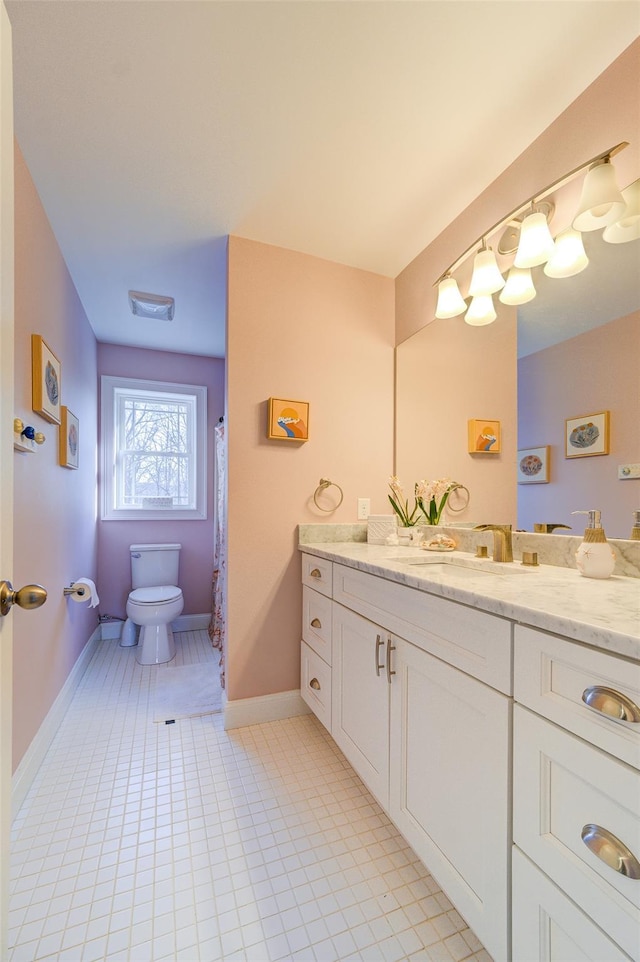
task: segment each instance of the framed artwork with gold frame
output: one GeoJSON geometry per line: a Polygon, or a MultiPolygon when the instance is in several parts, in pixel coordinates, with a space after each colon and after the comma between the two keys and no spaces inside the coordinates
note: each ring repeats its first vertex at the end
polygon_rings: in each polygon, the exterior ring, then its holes
{"type": "Polygon", "coordinates": [[[604,411],[565,420],[565,458],[571,458],[604,455],[609,454],[609,411],[604,411]]]}
{"type": "Polygon", "coordinates": [[[501,449],[501,433],[499,420],[490,420],[472,419],[468,421],[468,453],[490,453],[488,454],[500,453],[501,449]]]}
{"type": "Polygon", "coordinates": [[[61,419],[59,431],[59,464],[64,467],[74,469],[78,469],[79,453],[79,423],[78,418],[65,406],[61,406],[61,419]]]}
{"type": "Polygon", "coordinates": [[[51,423],[60,424],[61,412],[60,404],[61,390],[61,363],[40,335],[33,334],[31,339],[32,343],[32,407],[34,412],[39,414],[51,423]]]}
{"type": "Polygon", "coordinates": [[[271,397],[268,401],[268,415],[267,438],[274,439],[300,441],[307,441],[309,437],[309,402],[280,399],[271,397]]]}

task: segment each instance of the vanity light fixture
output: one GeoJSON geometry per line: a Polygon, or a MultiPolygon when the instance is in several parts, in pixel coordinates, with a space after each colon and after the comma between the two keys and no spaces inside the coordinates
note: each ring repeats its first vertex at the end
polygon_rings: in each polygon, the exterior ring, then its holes
{"type": "Polygon", "coordinates": [[[506,283],[499,296],[500,301],[506,305],[515,306],[527,303],[536,296],[536,292],[531,275],[531,270],[528,268],[520,268],[513,266],[509,272],[506,283]]]}
{"type": "Polygon", "coordinates": [[[584,270],[588,266],[589,261],[583,245],[581,233],[573,228],[569,228],[558,235],[555,244],[555,249],[551,257],[544,267],[544,274],[553,278],[563,278],[573,276],[584,270]]]}
{"type": "Polygon", "coordinates": [[[495,255],[492,249],[487,247],[483,240],[483,247],[475,254],[473,272],[469,288],[469,294],[473,297],[480,295],[490,295],[502,289],[505,284],[505,280],[498,267],[495,255]]]}
{"type": "Polygon", "coordinates": [[[135,291],[129,291],[128,294],[130,307],[133,314],[142,317],[165,321],[171,321],[174,316],[175,303],[174,298],[166,296],[152,294],[135,291]]]}
{"type": "Polygon", "coordinates": [[[584,269],[588,263],[578,231],[607,227],[605,239],[615,244],[640,237],[640,181],[636,181],[622,193],[618,190],[611,158],[627,146],[629,142],[621,142],[570,171],[526,200],[486,231],[455,260],[437,280],[438,294],[435,318],[448,319],[464,314],[466,323],[478,326],[491,323],[497,317],[491,294],[501,291],[500,302],[510,305],[524,304],[535,297],[535,289],[529,269],[548,263],[545,273],[553,277],[570,276],[584,269]],[[573,231],[563,231],[558,241],[562,250],[556,254],[556,243],[548,226],[556,208],[550,196],[586,171],[579,210],[572,224],[573,231]],[[516,254],[506,283],[488,241],[502,228],[504,232],[498,243],[498,253],[503,257],[516,254]],[[453,274],[474,254],[474,266],[466,301],[453,274]],[[572,259],[567,259],[565,252],[572,245],[575,252],[572,259]]]}
{"type": "Polygon", "coordinates": [[[472,326],[483,326],[492,323],[497,317],[491,294],[477,294],[472,299],[464,319],[466,323],[472,326]]]}
{"type": "Polygon", "coordinates": [[[523,220],[520,231],[520,239],[514,262],[515,266],[519,268],[531,268],[545,263],[551,256],[554,250],[554,241],[549,228],[547,218],[544,212],[535,210],[532,205],[532,211],[523,220]]]}
{"type": "Polygon", "coordinates": [[[583,184],[581,197],[577,214],[573,221],[573,227],[580,231],[590,231],[604,228],[616,222],[625,213],[626,203],[617,184],[615,170],[608,156],[593,165],[586,174],[583,184]]]}
{"type": "Polygon", "coordinates": [[[440,281],[438,293],[438,299],[435,316],[442,319],[448,319],[459,315],[465,311],[467,307],[466,303],[462,297],[456,280],[450,276],[446,276],[440,281]]]}
{"type": "Polygon", "coordinates": [[[621,218],[613,224],[606,227],[603,233],[603,239],[610,243],[623,243],[640,238],[640,178],[622,191],[622,196],[626,204],[626,208],[621,218]]]}

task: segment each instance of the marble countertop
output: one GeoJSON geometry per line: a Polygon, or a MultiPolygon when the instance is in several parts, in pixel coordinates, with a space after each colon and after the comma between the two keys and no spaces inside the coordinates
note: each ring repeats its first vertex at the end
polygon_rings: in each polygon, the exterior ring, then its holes
{"type": "Polygon", "coordinates": [[[436,595],[465,604],[605,650],[640,661],[640,579],[615,575],[603,580],[583,578],[575,569],[546,565],[528,568],[517,562],[504,565],[488,561],[478,561],[472,554],[460,551],[444,553],[427,552],[416,547],[388,546],[347,541],[300,544],[298,550],[436,595]]]}

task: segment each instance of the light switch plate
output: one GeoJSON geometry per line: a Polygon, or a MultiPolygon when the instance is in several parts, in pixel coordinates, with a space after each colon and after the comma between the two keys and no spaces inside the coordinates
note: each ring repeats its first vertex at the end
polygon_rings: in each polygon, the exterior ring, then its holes
{"type": "Polygon", "coordinates": [[[635,479],[640,478],[640,463],[630,463],[626,464],[618,465],[618,479],[624,480],[629,479],[635,479]]]}

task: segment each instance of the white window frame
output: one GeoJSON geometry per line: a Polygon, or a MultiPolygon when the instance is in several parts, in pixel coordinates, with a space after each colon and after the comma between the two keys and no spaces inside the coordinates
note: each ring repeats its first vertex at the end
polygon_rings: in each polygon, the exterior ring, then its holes
{"type": "Polygon", "coordinates": [[[207,388],[202,386],[101,375],[101,475],[100,479],[101,495],[101,520],[205,520],[207,516],[207,388]],[[117,418],[116,413],[116,399],[118,391],[164,393],[192,396],[195,400],[196,419],[195,430],[195,509],[188,509],[183,507],[151,508],[115,508],[117,418]]]}

